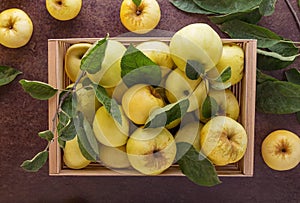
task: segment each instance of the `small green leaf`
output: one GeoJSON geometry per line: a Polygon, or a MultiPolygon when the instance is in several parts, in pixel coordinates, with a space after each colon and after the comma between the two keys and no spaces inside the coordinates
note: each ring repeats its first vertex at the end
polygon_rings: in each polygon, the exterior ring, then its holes
{"type": "Polygon", "coordinates": [[[65,147],[66,141],[62,140],[59,136],[57,139],[57,140],[60,147],[60,148],[64,149],[65,147]]]}
{"type": "Polygon", "coordinates": [[[257,110],[265,113],[282,114],[286,114],[295,113],[300,111],[300,85],[285,81],[267,81],[257,85],[256,98],[256,106],[257,110]]]}
{"type": "Polygon", "coordinates": [[[254,0],[248,1],[250,0],[231,0],[221,1],[203,0],[194,0],[194,1],[197,5],[203,9],[216,13],[223,14],[235,13],[240,12],[244,12],[252,9],[258,6],[261,2],[261,0],[254,0]]]}
{"type": "Polygon", "coordinates": [[[187,60],[186,67],[185,71],[188,78],[192,80],[196,80],[200,77],[205,73],[205,67],[200,62],[193,60],[187,60]]]}
{"type": "Polygon", "coordinates": [[[279,59],[281,61],[289,61],[291,62],[295,60],[300,54],[298,54],[291,56],[284,56],[275,52],[266,51],[259,49],[257,49],[257,53],[262,55],[272,57],[276,59],[279,59]]]}
{"type": "Polygon", "coordinates": [[[273,14],[275,10],[275,5],[277,0],[262,0],[261,5],[260,3],[259,9],[260,13],[264,16],[269,16],[273,14]]]}
{"type": "Polygon", "coordinates": [[[174,6],[180,10],[184,11],[184,12],[200,14],[216,14],[213,12],[207,11],[199,7],[194,1],[195,0],[169,0],[170,3],[174,5],[174,6]]]}
{"type": "Polygon", "coordinates": [[[136,6],[137,7],[139,7],[142,1],[143,0],[132,0],[136,6]]]}
{"type": "Polygon", "coordinates": [[[225,22],[237,19],[248,23],[255,24],[259,22],[262,16],[259,11],[259,8],[255,8],[253,9],[248,11],[235,13],[226,14],[222,15],[208,16],[209,20],[215,24],[221,24],[225,22]]]}
{"type": "Polygon", "coordinates": [[[228,81],[231,77],[231,68],[230,66],[228,67],[222,71],[220,75],[216,80],[218,82],[224,82],[228,81]]]}
{"type": "Polygon", "coordinates": [[[23,73],[18,70],[11,67],[4,66],[0,66],[0,86],[6,85],[7,84],[13,81],[17,76],[18,75],[23,73]]]}
{"type": "Polygon", "coordinates": [[[126,51],[124,55],[121,60],[121,76],[125,84],[129,87],[139,83],[155,85],[159,85],[161,81],[162,77],[161,68],[139,50],[134,47],[133,45],[130,45],[126,51]]]}
{"type": "Polygon", "coordinates": [[[291,69],[290,69],[285,72],[286,77],[289,82],[300,85],[300,71],[295,68],[291,69]]]}
{"type": "Polygon", "coordinates": [[[207,186],[209,187],[214,186],[221,183],[221,182],[218,177],[217,173],[213,164],[201,153],[197,152],[193,146],[191,144],[183,142],[179,142],[178,144],[177,142],[177,157],[179,166],[183,174],[189,179],[195,183],[201,186],[207,186]]]}
{"type": "Polygon", "coordinates": [[[283,39],[275,33],[268,29],[257,25],[255,25],[238,20],[233,20],[223,23],[220,27],[222,31],[227,33],[231,38],[242,39],[257,39],[257,44],[258,48],[267,48],[273,46],[278,43],[283,39]]]}
{"type": "Polygon", "coordinates": [[[202,105],[202,110],[201,108],[202,114],[204,117],[205,118],[210,118],[216,115],[219,110],[219,106],[217,102],[213,97],[209,96],[207,96],[202,105]]]}
{"type": "Polygon", "coordinates": [[[99,155],[98,143],[93,132],[92,128],[87,120],[84,116],[82,112],[77,112],[77,114],[75,118],[74,117],[74,122],[76,129],[79,142],[79,145],[82,153],[87,159],[92,161],[96,161],[99,155]]]}
{"type": "Polygon", "coordinates": [[[96,96],[98,100],[105,108],[114,119],[121,125],[122,125],[122,117],[121,112],[119,108],[119,106],[116,100],[112,98],[109,97],[106,91],[102,86],[98,85],[93,85],[95,93],[96,96]]]}
{"type": "Polygon", "coordinates": [[[151,114],[146,122],[145,127],[146,128],[153,128],[162,127],[167,125],[174,121],[183,117],[187,111],[187,110],[189,106],[189,100],[187,99],[184,99],[180,100],[175,103],[167,105],[165,107],[154,110],[151,114]]]}
{"type": "MultiPolygon", "coordinates": [[[[269,56],[258,54],[257,57],[257,68],[261,69],[262,70],[277,70],[286,68],[288,66],[294,62],[292,61],[281,61],[280,59],[269,56]]],[[[282,56],[286,57],[293,56],[298,54],[299,50],[294,44],[293,42],[287,39],[282,39],[282,41],[268,48],[267,51],[269,51],[277,53],[282,56]]]]}
{"type": "Polygon", "coordinates": [[[52,132],[53,131],[47,130],[45,131],[39,132],[38,135],[42,138],[48,141],[51,141],[52,140],[54,136],[52,132]]]}
{"type": "Polygon", "coordinates": [[[105,56],[105,53],[108,42],[107,41],[107,37],[105,37],[105,38],[94,43],[94,44],[86,53],[83,57],[81,61],[81,64],[80,69],[84,71],[86,71],[91,74],[95,74],[97,72],[101,70],[103,60],[105,56]]]}
{"type": "Polygon", "coordinates": [[[43,100],[47,100],[52,97],[56,94],[58,90],[49,85],[49,84],[38,81],[31,81],[22,79],[19,82],[22,86],[25,92],[29,93],[32,97],[38,99],[43,100]]]}
{"type": "Polygon", "coordinates": [[[40,152],[34,157],[30,160],[27,160],[22,163],[21,166],[23,169],[29,172],[37,172],[46,162],[48,158],[48,151],[43,151],[41,152],[40,152]]]}

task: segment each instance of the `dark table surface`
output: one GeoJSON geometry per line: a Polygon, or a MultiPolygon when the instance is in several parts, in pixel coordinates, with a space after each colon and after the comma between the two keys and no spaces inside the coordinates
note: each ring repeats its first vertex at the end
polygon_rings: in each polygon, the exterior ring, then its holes
{"type": "MultiPolygon", "coordinates": [[[[31,173],[25,172],[19,167],[23,160],[28,159],[45,147],[46,143],[38,137],[37,133],[48,128],[48,105],[46,101],[40,101],[33,99],[23,91],[18,81],[22,78],[47,82],[47,40],[53,38],[97,38],[104,37],[108,31],[112,37],[128,32],[120,23],[119,12],[121,1],[91,0],[84,0],[81,12],[77,18],[67,22],[57,21],[49,15],[46,9],[44,0],[35,1],[19,0],[1,0],[0,5],[0,11],[14,7],[22,8],[32,19],[34,26],[34,31],[31,41],[24,47],[17,49],[10,49],[0,45],[0,64],[14,67],[24,72],[12,83],[0,88],[0,181],[0,202],[143,202],[295,202],[300,202],[300,164],[292,170],[283,172],[273,171],[264,164],[260,152],[262,141],[268,133],[277,129],[288,129],[300,135],[300,126],[294,115],[269,115],[256,112],[255,135],[255,160],[254,177],[248,178],[221,178],[223,183],[211,188],[199,187],[184,177],[49,177],[48,172],[48,164],[37,173],[31,173]]],[[[191,23],[200,22],[205,22],[211,25],[223,37],[227,37],[218,28],[210,23],[206,16],[183,13],[175,8],[166,0],[158,0],[162,11],[161,20],[157,28],[174,32],[191,23]]],[[[264,26],[289,39],[300,41],[299,29],[285,2],[281,0],[276,3],[276,11],[272,16],[263,18],[259,24],[264,26]]],[[[280,79],[283,78],[282,70],[270,73],[280,79]]],[[[299,15],[296,0],[290,0],[297,11],[299,15]]],[[[290,67],[299,67],[299,60],[290,67]]]]}

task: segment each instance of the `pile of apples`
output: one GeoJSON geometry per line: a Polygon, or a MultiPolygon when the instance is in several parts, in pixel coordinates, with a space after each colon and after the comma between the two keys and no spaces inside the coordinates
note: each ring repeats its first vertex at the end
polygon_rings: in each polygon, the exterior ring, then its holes
{"type": "MultiPolygon", "coordinates": [[[[198,61],[205,67],[205,76],[213,78],[230,66],[231,70],[231,76],[228,82],[233,85],[237,83],[243,78],[244,60],[244,50],[236,44],[223,44],[219,36],[209,25],[202,23],[197,23],[186,26],[173,35],[169,44],[161,41],[147,41],[135,45],[136,48],[160,67],[162,78],[160,85],[144,84],[140,83],[128,87],[121,78],[121,61],[126,49],[124,44],[109,38],[101,70],[94,74],[87,73],[87,77],[94,83],[98,84],[105,88],[109,96],[117,101],[122,115],[122,125],[116,121],[96,99],[92,88],[84,88],[80,82],[77,86],[76,92],[80,109],[90,123],[99,145],[99,162],[104,165],[114,170],[133,169],[133,173],[140,173],[148,175],[154,175],[162,173],[178,160],[176,142],[188,142],[198,151],[206,155],[208,159],[216,165],[225,165],[239,161],[243,156],[247,147],[247,135],[242,125],[237,122],[239,115],[239,104],[234,94],[228,89],[213,89],[205,77],[200,77],[193,80],[188,78],[185,72],[188,60],[198,61]],[[153,111],[174,103],[183,98],[188,98],[189,106],[185,115],[159,128],[146,128],[145,124],[149,119],[153,111]],[[202,115],[202,106],[205,99],[208,95],[214,98],[220,108],[211,118],[207,118],[202,115]]],[[[81,71],[80,66],[81,58],[89,49],[92,45],[88,43],[78,43],[69,47],[65,56],[65,71],[71,81],[75,82],[81,71]]],[[[66,142],[63,158],[66,165],[70,168],[77,169],[85,167],[91,163],[82,155],[76,138],[66,142]]]]}

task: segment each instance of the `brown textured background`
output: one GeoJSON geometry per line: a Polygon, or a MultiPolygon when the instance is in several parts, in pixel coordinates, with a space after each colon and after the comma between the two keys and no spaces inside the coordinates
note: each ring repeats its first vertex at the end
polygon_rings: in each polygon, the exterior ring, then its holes
{"type": "MultiPolygon", "coordinates": [[[[260,149],[262,141],[267,134],[276,129],[288,129],[300,135],[300,127],[294,115],[268,115],[256,112],[255,145],[255,174],[253,178],[221,178],[223,184],[210,188],[199,187],[184,177],[48,177],[48,164],[37,173],[26,173],[19,166],[23,160],[28,159],[45,147],[46,143],[37,136],[38,132],[47,129],[47,102],[33,99],[24,92],[17,81],[22,78],[33,80],[39,80],[47,82],[47,40],[51,38],[104,37],[107,32],[112,36],[117,36],[128,31],[122,25],[119,19],[119,11],[121,0],[83,0],[82,9],[78,17],[73,20],[65,22],[57,21],[49,15],[45,7],[45,0],[0,0],[0,11],[14,7],[22,8],[32,19],[34,26],[34,32],[30,43],[20,49],[10,49],[0,46],[0,64],[14,67],[24,72],[13,83],[0,88],[0,202],[137,202],[300,202],[300,165],[292,170],[284,172],[273,171],[265,165],[260,154],[260,149]]],[[[296,41],[300,41],[299,30],[291,14],[283,0],[278,0],[276,10],[272,16],[264,18],[260,23],[286,38],[296,41]]],[[[196,22],[206,22],[210,24],[206,16],[186,14],[176,9],[166,0],[158,0],[162,11],[162,17],[157,29],[176,31],[186,25],[196,22]]],[[[281,70],[271,73],[280,79],[283,77],[281,70]]],[[[299,15],[296,0],[290,0],[297,11],[299,15]]],[[[215,30],[223,37],[227,37],[215,26],[215,30]]],[[[290,67],[299,67],[299,60],[290,67]]]]}

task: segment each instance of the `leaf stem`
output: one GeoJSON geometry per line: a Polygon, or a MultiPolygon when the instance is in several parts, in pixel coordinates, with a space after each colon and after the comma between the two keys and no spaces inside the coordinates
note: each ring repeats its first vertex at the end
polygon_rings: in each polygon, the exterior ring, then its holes
{"type": "Polygon", "coordinates": [[[300,29],[300,21],[298,17],[296,12],[291,4],[288,0],[285,0],[285,1],[289,8],[297,24],[299,31],[300,29]]]}

